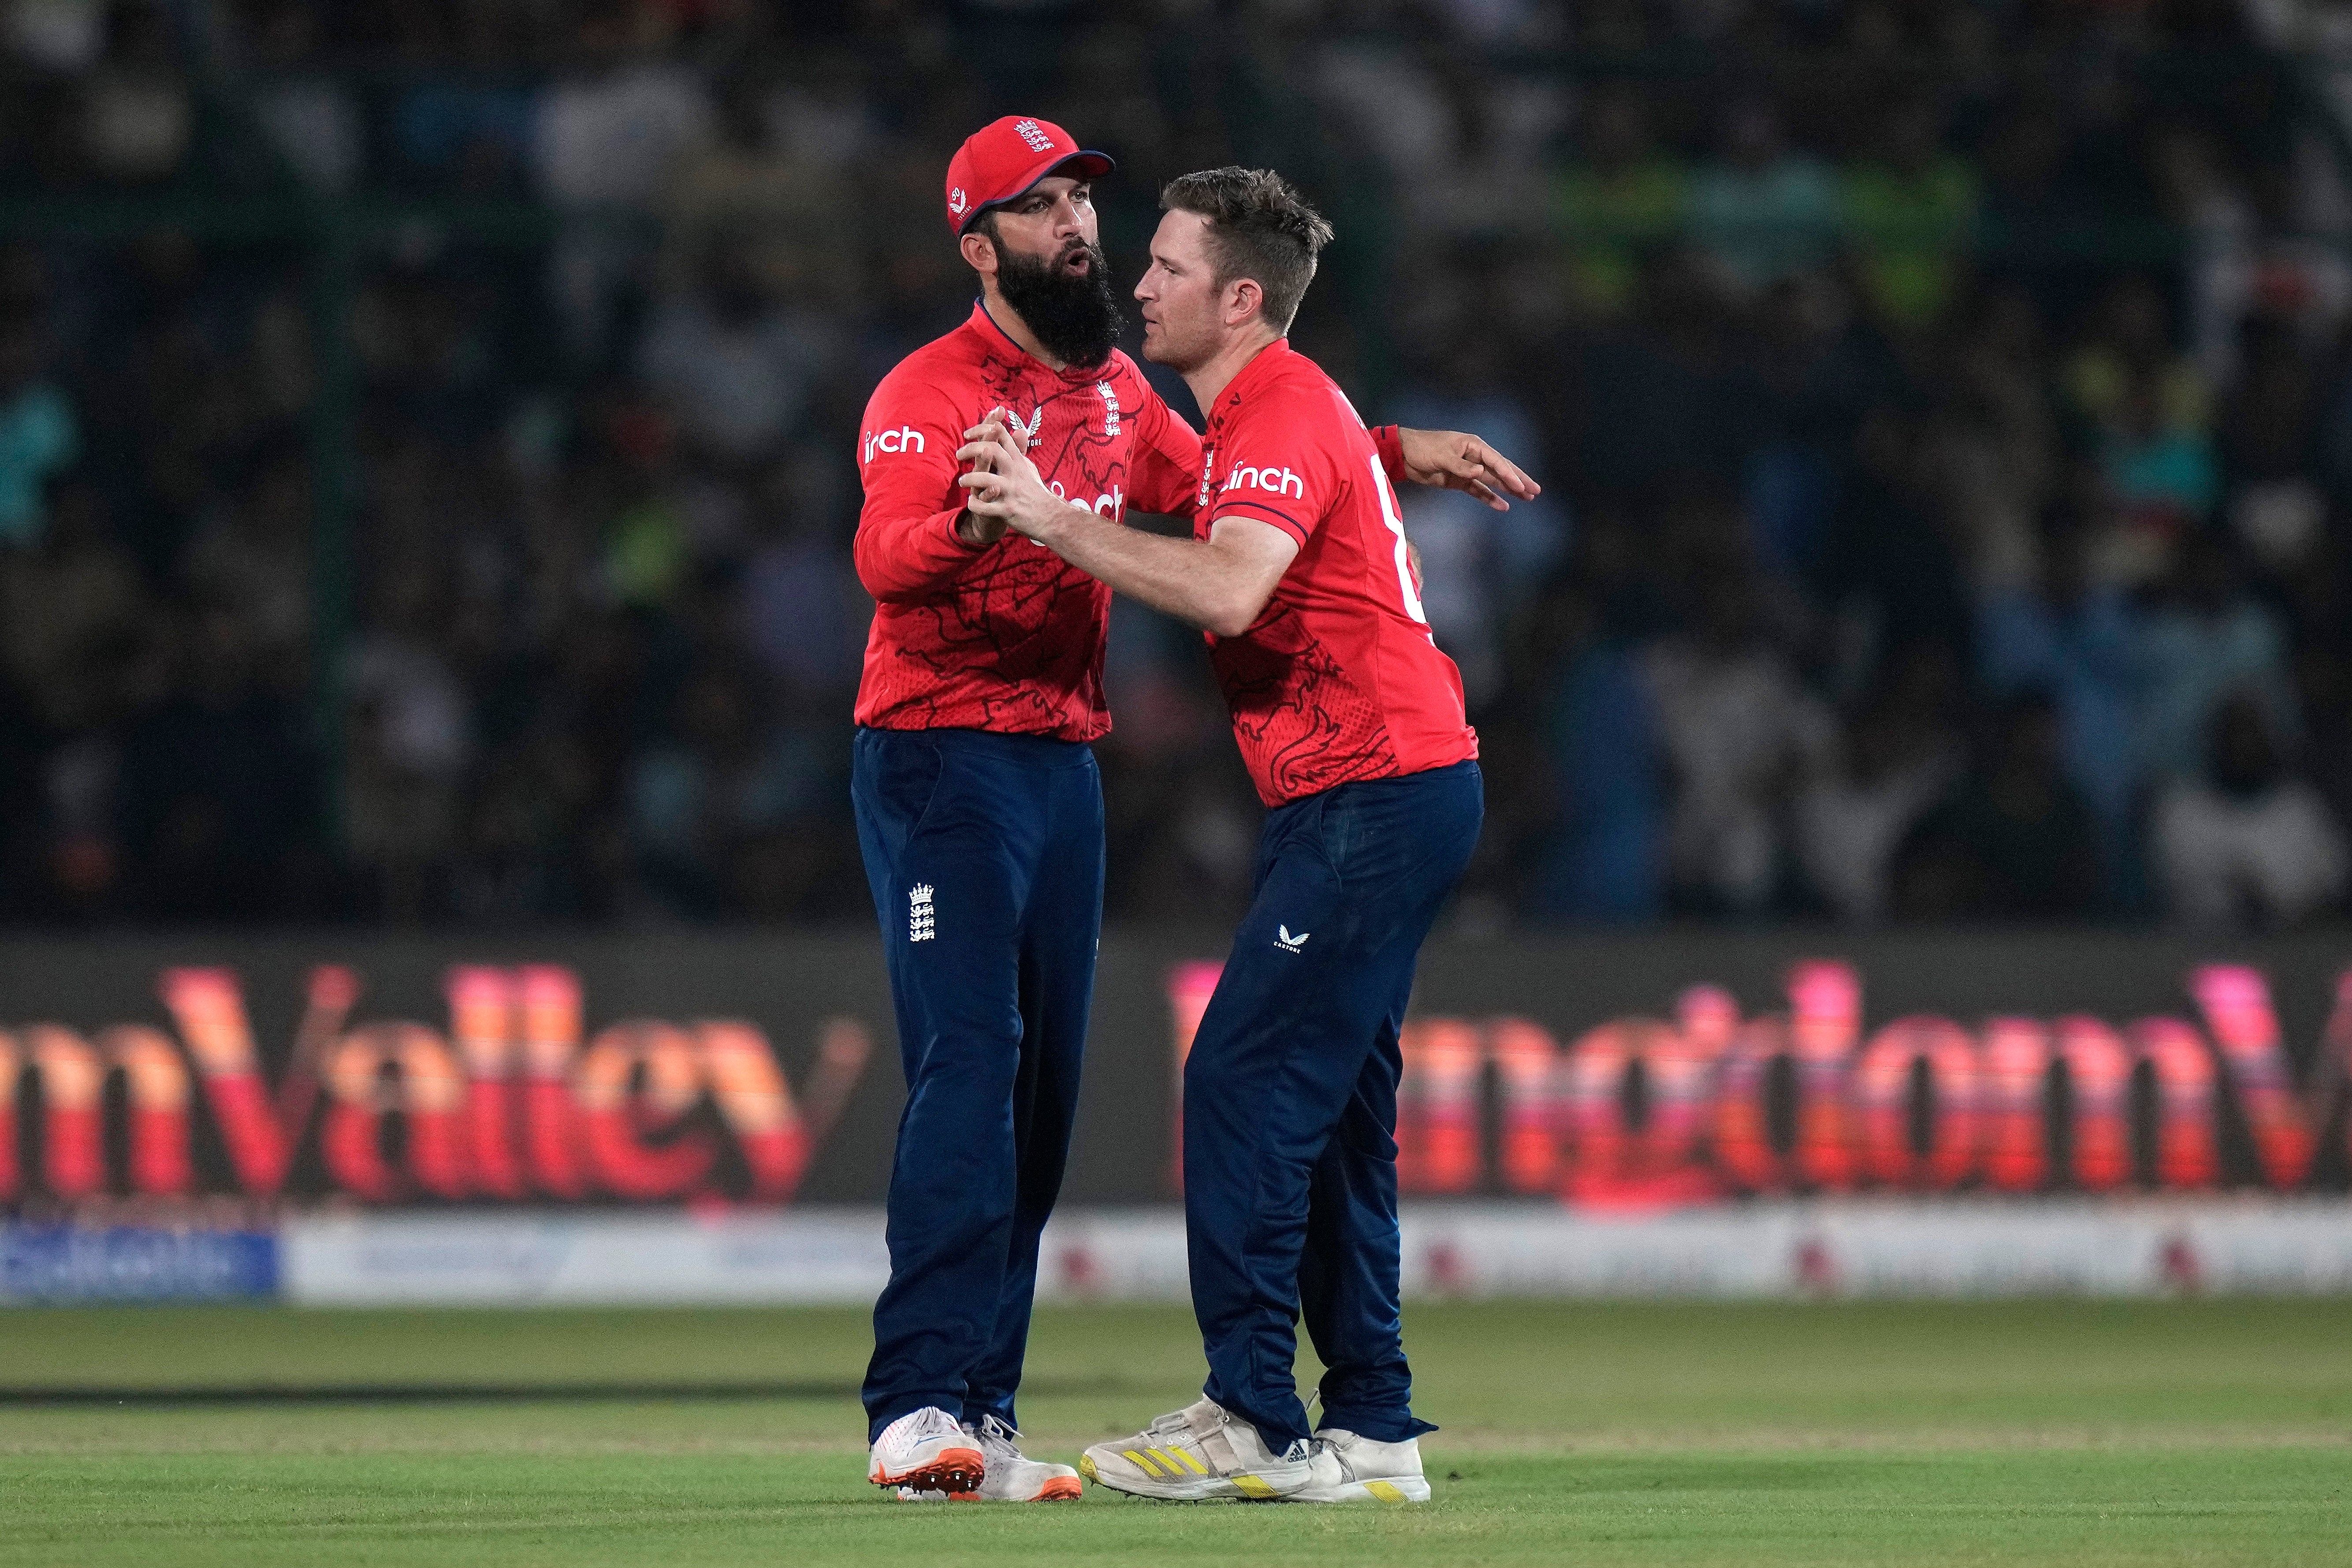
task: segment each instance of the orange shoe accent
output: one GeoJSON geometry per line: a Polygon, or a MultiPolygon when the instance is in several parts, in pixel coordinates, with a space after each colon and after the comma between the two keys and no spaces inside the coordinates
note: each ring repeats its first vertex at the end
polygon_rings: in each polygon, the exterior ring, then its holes
{"type": "Polygon", "coordinates": [[[894,1475],[878,1469],[869,1472],[869,1480],[877,1486],[893,1488],[901,1486],[953,1493],[976,1491],[984,1474],[984,1458],[977,1448],[959,1447],[946,1449],[932,1463],[894,1475]]]}
{"type": "Polygon", "coordinates": [[[1035,1500],[1076,1500],[1082,1496],[1082,1484],[1076,1477],[1055,1477],[1045,1482],[1035,1500]]]}

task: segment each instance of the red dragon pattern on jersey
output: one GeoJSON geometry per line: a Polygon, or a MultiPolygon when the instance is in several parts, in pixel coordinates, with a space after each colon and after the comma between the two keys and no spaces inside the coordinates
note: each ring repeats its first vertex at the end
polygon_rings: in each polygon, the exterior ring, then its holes
{"type": "Polygon", "coordinates": [[[1029,455],[1056,495],[1117,521],[1129,508],[1187,516],[1195,505],[1199,438],[1169,410],[1122,352],[1093,369],[1056,372],[1025,353],[978,306],[962,327],[910,355],[875,391],[860,433],[859,463],[866,497],[855,549],[860,578],[878,601],[856,710],[857,723],[899,730],[954,727],[1089,741],[1110,729],[1102,680],[1110,590],[1017,533],[978,550],[953,535],[963,501],[955,454],[965,430],[1001,407],[1029,442],[1029,455]]]}
{"type": "Polygon", "coordinates": [[[1204,539],[1226,518],[1278,527],[1300,545],[1255,623],[1238,637],[1209,637],[1213,665],[1232,712],[1236,740],[1262,801],[1272,807],[1354,781],[1409,774],[1476,757],[1477,738],[1465,721],[1459,671],[1432,638],[1409,568],[1402,517],[1388,478],[1394,466],[1339,390],[1312,362],[1277,340],[1251,359],[1215,400],[1204,442],[1195,534],[1204,539]]]}

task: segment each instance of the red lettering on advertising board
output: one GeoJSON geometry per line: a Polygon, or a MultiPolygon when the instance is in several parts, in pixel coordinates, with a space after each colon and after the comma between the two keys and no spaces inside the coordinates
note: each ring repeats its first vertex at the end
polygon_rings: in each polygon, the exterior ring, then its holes
{"type": "MultiPolygon", "coordinates": [[[[1947,1191],[1972,1184],[1995,1192],[2112,1191],[2136,1180],[2174,1191],[2210,1187],[2223,1177],[2218,1123],[2225,1087],[2252,1134],[2257,1180],[2289,1190],[2311,1179],[2321,1134],[2352,1088],[2352,970],[2345,973],[2310,1084],[2299,1087],[2262,975],[2242,966],[2203,966],[2187,979],[2211,1037],[2183,1017],[2142,1017],[2123,1029],[2080,1013],[2053,1020],[1996,1016],[1972,1030],[1948,1017],[1898,1018],[1864,1039],[1862,979],[1848,963],[1811,960],[1790,972],[1787,1012],[1747,1017],[1721,987],[1695,986],[1681,997],[1675,1020],[1622,1018],[1589,1029],[1563,1051],[1549,1030],[1526,1018],[1415,1017],[1402,1030],[1398,1139],[1400,1187],[1408,1192],[1456,1194],[1493,1186],[1604,1206],[1690,1202],[1726,1192],[1947,1191]],[[2139,1171],[2135,1128],[2146,1132],[2148,1166],[2139,1171]]],[[[1215,964],[1187,964],[1170,977],[1179,1068],[1218,975],[1215,964]]]]}
{"type": "MultiPolygon", "coordinates": [[[[176,1196],[191,1189],[188,1075],[179,1054],[159,1030],[123,1025],[102,1031],[94,1043],[60,1025],[38,1024],[23,1030],[21,1039],[0,1032],[0,1084],[17,1087],[27,1071],[39,1085],[43,1110],[42,1184],[58,1197],[79,1198],[100,1193],[106,1184],[103,1103],[107,1078],[118,1073],[124,1079],[128,1113],[128,1179],[132,1191],[150,1196],[176,1196]]],[[[20,1186],[15,1096],[0,1105],[0,1201],[16,1197],[20,1186]]]]}
{"type": "Polygon", "coordinates": [[[1882,1185],[1925,1191],[1947,1190],[1965,1179],[1976,1165],[1983,1115],[1984,1079],[1974,1040],[1954,1022],[1938,1017],[1913,1016],[1890,1024],[1872,1037],[1854,1064],[1852,1078],[1860,1131],[1863,1170],[1882,1185]],[[1927,1147],[1922,1151],[1914,1136],[1916,1088],[1923,1079],[1929,1108],[1927,1147]]]}
{"type": "Polygon", "coordinates": [[[2318,1106],[2307,1108],[2298,1093],[2263,975],[2242,965],[2207,965],[2194,971],[2190,985],[2216,1043],[2269,1184],[2281,1189],[2301,1184],[2316,1153],[2318,1106]]]}
{"type": "Polygon", "coordinates": [[[467,1084],[465,1113],[467,1151],[474,1188],[484,1196],[517,1201],[526,1195],[524,1173],[513,1139],[520,1101],[516,1093],[515,1012],[519,1000],[513,976],[506,970],[491,966],[459,965],[449,970],[445,987],[451,1018],[453,1041],[464,1063],[467,1084]]]}
{"type": "Polygon", "coordinates": [[[1691,1202],[1717,1194],[1720,1184],[1699,1160],[1706,1083],[1712,1067],[1707,1038],[1654,1019],[1631,1019],[1591,1030],[1571,1047],[1565,1067],[1563,1130],[1570,1142],[1567,1179],[1557,1189],[1574,1201],[1591,1205],[1630,1207],[1691,1202]],[[1637,1124],[1631,1112],[1637,1073],[1643,1112],[1637,1124]]]}
{"type": "Polygon", "coordinates": [[[293,1048],[275,1088],[266,1079],[236,976],[222,969],[170,969],[158,988],[180,1037],[146,1026],[113,1026],[88,1037],[54,1023],[0,1032],[0,1202],[26,1195],[24,1089],[38,1096],[39,1191],[65,1202],[100,1197],[114,1188],[104,1122],[109,1079],[121,1076],[128,1117],[120,1185],[145,1196],[180,1196],[196,1184],[190,1153],[193,1113],[208,1110],[236,1186],[251,1198],[280,1194],[315,1124],[318,1166],[331,1187],[369,1203],[606,1197],[641,1201],[711,1195],[726,1149],[739,1156],[734,1194],[755,1203],[786,1203],[847,1101],[871,1051],[866,1027],[851,1018],[827,1020],[801,1105],[759,1027],[742,1020],[627,1021],[604,1028],[583,1049],[583,999],[577,975],[556,966],[462,966],[448,974],[449,1034],[412,1020],[345,1026],[361,993],[357,975],[337,965],[313,970],[293,1048]]]}
{"type": "Polygon", "coordinates": [[[321,1152],[328,1173],[339,1186],[370,1202],[385,1203],[414,1195],[411,1188],[437,1198],[457,1199],[470,1195],[465,1120],[467,1094],[464,1077],[443,1038],[421,1024],[387,1022],[355,1030],[331,1047],[324,1073],[329,1105],[321,1136],[321,1152]],[[407,1173],[394,1168],[385,1151],[386,1120],[395,1111],[404,1120],[407,1173]]]}

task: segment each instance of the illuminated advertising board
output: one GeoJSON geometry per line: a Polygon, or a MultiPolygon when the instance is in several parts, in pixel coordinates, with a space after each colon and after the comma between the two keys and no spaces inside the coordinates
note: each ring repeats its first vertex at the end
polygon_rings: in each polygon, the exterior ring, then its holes
{"type": "MultiPolygon", "coordinates": [[[[1860,939],[1685,934],[1435,944],[1425,959],[1403,1047],[1400,1178],[1412,1194],[1555,1199],[1590,1212],[1671,1208],[1755,1195],[2122,1194],[2231,1187],[2332,1194],[2347,1183],[2346,1080],[2352,1059],[2351,941],[2317,934],[2250,945],[2219,958],[2179,939],[2036,933],[1860,939]]],[[[0,944],[0,1207],[36,1226],[226,1203],[259,1222],[282,1209],[688,1205],[714,1210],[880,1198],[900,1099],[885,980],[872,941],[736,934],[595,938],[541,946],[528,963],[488,963],[465,942],[308,938],[0,944]]],[[[1164,1204],[1175,1192],[1176,1074],[1215,974],[1213,937],[1116,935],[1105,943],[1070,1188],[1094,1204],[1164,1204]]]]}
{"type": "Polygon", "coordinates": [[[446,973],[447,1030],[412,1021],[354,1022],[359,976],[341,964],[313,968],[289,1059],[274,1084],[265,1075],[238,976],[228,968],[168,968],[157,986],[177,1032],[139,1024],[113,1024],[88,1033],[54,1022],[0,1029],[0,1080],[16,1091],[0,1101],[0,1201],[18,1198],[29,1183],[67,1204],[121,1191],[152,1199],[185,1198],[198,1189],[193,1149],[200,1103],[238,1195],[268,1201],[286,1193],[305,1138],[312,1138],[326,1189],[371,1205],[416,1200],[673,1202],[709,1193],[773,1205],[795,1196],[812,1149],[831,1128],[867,1061],[869,1032],[856,1019],[827,1019],[815,1067],[796,1094],[761,1027],[741,1019],[623,1019],[585,1036],[582,981],[566,966],[459,964],[446,973]],[[121,1081],[120,1161],[110,1160],[106,1089],[121,1081]]]}

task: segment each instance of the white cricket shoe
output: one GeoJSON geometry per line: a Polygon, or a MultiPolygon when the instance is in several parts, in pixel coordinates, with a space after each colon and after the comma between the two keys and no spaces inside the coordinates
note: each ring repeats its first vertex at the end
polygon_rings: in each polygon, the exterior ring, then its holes
{"type": "MultiPolygon", "coordinates": [[[[1184,1409],[1160,1416],[1145,1431],[1127,1438],[1087,1447],[1077,1467],[1080,1475],[1113,1489],[1144,1497],[1185,1500],[1237,1498],[1262,1500],[1281,1499],[1316,1480],[1316,1446],[1310,1439],[1298,1439],[1279,1455],[1271,1451],[1255,1426],[1205,1397],[1184,1409]]],[[[1326,1460],[1332,1479],[1338,1479],[1338,1462],[1326,1460]]]]}
{"type": "Polygon", "coordinates": [[[954,1491],[903,1486],[898,1490],[899,1500],[915,1501],[970,1500],[1023,1502],[1078,1500],[1083,1490],[1077,1472],[1069,1466],[1028,1458],[1018,1447],[1019,1433],[991,1414],[976,1424],[964,1422],[963,1430],[973,1438],[983,1457],[986,1471],[977,1491],[954,1491]]]}
{"type": "Polygon", "coordinates": [[[1338,1427],[1318,1431],[1318,1459],[1328,1457],[1329,1464],[1318,1464],[1316,1476],[1306,1487],[1286,1495],[1283,1500],[1305,1502],[1374,1501],[1387,1503],[1426,1502],[1432,1491],[1424,1476],[1416,1437],[1399,1443],[1381,1443],[1338,1427]]]}
{"type": "Polygon", "coordinates": [[[985,1458],[977,1442],[955,1416],[936,1406],[919,1408],[888,1424],[870,1447],[869,1480],[877,1486],[931,1489],[951,1494],[976,1491],[983,1482],[985,1458]]]}

